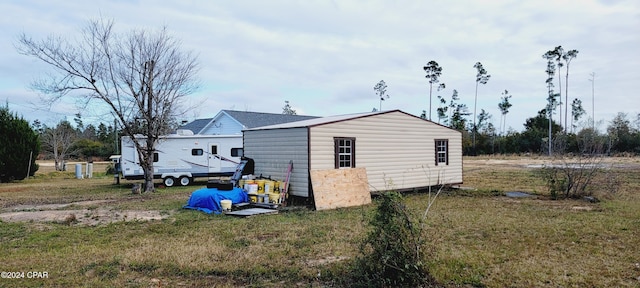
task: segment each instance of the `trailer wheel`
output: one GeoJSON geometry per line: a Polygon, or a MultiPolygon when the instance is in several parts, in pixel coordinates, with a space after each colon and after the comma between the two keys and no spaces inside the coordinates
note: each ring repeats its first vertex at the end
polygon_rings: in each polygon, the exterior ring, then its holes
{"type": "Polygon", "coordinates": [[[175,179],[172,177],[167,177],[163,179],[163,182],[166,187],[171,187],[175,185],[175,179]]]}
{"type": "Polygon", "coordinates": [[[186,176],[183,176],[179,178],[179,181],[180,185],[184,186],[188,186],[191,182],[191,179],[190,178],[186,176]]]}

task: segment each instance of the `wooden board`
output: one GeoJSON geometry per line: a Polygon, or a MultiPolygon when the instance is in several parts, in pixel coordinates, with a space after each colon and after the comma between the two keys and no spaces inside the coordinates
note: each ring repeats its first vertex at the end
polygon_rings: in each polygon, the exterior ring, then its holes
{"type": "Polygon", "coordinates": [[[247,217],[259,215],[278,214],[278,211],[273,209],[255,208],[248,208],[250,209],[237,210],[239,211],[226,212],[223,214],[227,215],[243,217],[247,217]]]}
{"type": "Polygon", "coordinates": [[[369,189],[367,176],[365,168],[351,168],[349,169],[338,169],[316,170],[311,170],[311,179],[316,210],[323,210],[364,205],[371,203],[371,195],[369,189]]]}

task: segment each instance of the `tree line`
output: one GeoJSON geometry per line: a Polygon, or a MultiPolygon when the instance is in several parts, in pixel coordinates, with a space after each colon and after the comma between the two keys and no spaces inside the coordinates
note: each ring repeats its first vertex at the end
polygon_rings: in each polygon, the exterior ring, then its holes
{"type": "MultiPolygon", "coordinates": [[[[601,143],[605,153],[640,153],[640,113],[633,119],[621,112],[612,119],[605,131],[597,131],[592,118],[590,123],[579,122],[586,113],[579,98],[570,101],[569,94],[570,65],[580,52],[574,49],[566,50],[560,45],[542,54],[542,58],[546,61],[545,72],[547,76],[545,83],[548,92],[545,98],[541,98],[541,110],[523,123],[524,132],[505,131],[507,113],[513,105],[510,101],[513,95],[506,89],[502,92],[497,106],[501,114],[497,128],[492,121],[493,116],[483,108],[478,109],[477,104],[479,87],[489,82],[491,76],[481,62],[476,62],[472,67],[476,69],[474,98],[472,109],[463,103],[457,90],[453,89],[450,97],[438,95],[435,110],[436,116],[432,117],[434,91],[439,95],[447,87],[441,80],[443,69],[435,60],[429,61],[423,68],[428,85],[429,96],[428,109],[423,110],[420,117],[446,126],[462,132],[463,136],[463,155],[475,155],[505,153],[541,153],[552,155],[556,137],[563,141],[563,153],[583,153],[585,138],[601,143]],[[553,115],[558,115],[556,120],[553,115]]],[[[388,85],[382,79],[373,89],[382,102],[388,85]]]]}
{"type": "Polygon", "coordinates": [[[115,123],[109,125],[101,122],[96,126],[92,124],[85,125],[80,114],[76,114],[74,118],[75,127],[67,120],[63,120],[59,122],[54,126],[49,127],[38,120],[34,120],[32,124],[32,128],[39,137],[43,149],[40,158],[48,160],[54,160],[55,167],[57,171],[61,171],[65,170],[65,164],[68,159],[73,159],[86,161],[103,160],[114,154],[118,154],[119,136],[122,132],[117,130],[115,123]]]}

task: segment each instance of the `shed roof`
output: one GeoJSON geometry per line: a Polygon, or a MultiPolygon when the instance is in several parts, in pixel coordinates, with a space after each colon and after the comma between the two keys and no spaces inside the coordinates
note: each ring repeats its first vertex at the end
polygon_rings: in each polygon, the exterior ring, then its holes
{"type": "Polygon", "coordinates": [[[450,128],[436,123],[399,110],[392,110],[388,111],[382,111],[372,112],[358,113],[339,115],[325,117],[293,122],[285,123],[274,125],[259,127],[245,130],[245,131],[260,130],[282,129],[293,128],[297,128],[318,126],[327,124],[332,123],[345,121],[354,119],[367,117],[391,113],[400,113],[423,120],[430,123],[450,129],[450,128]]]}

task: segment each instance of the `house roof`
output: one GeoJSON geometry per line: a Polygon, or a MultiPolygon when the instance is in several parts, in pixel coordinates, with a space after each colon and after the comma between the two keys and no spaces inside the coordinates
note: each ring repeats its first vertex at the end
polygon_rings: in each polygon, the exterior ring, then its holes
{"type": "Polygon", "coordinates": [[[244,129],[250,129],[263,126],[275,125],[290,122],[319,118],[316,116],[292,115],[256,112],[229,110],[221,110],[214,118],[197,119],[180,127],[179,129],[185,129],[193,131],[194,134],[199,134],[211,123],[221,115],[225,114],[232,118],[239,123],[244,126],[244,129]]]}
{"type": "Polygon", "coordinates": [[[199,132],[203,130],[205,126],[213,120],[213,118],[208,118],[204,119],[197,119],[193,121],[183,125],[178,129],[183,129],[190,130],[195,134],[199,134],[199,132]]]}
{"type": "Polygon", "coordinates": [[[395,112],[406,114],[406,115],[420,119],[430,123],[450,129],[450,128],[439,124],[399,110],[391,110],[387,111],[383,111],[360,113],[348,114],[332,116],[325,117],[293,122],[285,123],[274,125],[259,127],[246,130],[264,130],[277,129],[298,128],[318,126],[326,124],[366,117],[390,113],[397,113],[395,112]]]}
{"type": "Polygon", "coordinates": [[[253,112],[244,111],[228,110],[220,111],[225,113],[236,120],[243,125],[248,129],[264,126],[274,125],[291,122],[311,119],[315,119],[320,118],[315,116],[294,115],[280,114],[271,113],[253,112]]]}

